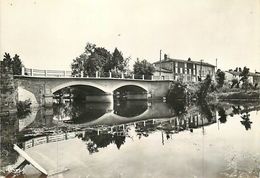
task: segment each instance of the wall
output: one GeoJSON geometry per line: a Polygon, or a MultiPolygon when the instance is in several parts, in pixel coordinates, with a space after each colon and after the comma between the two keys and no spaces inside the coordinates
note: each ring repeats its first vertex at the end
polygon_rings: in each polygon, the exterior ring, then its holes
{"type": "Polygon", "coordinates": [[[12,69],[5,66],[3,62],[4,61],[0,61],[0,115],[5,115],[11,113],[15,113],[17,110],[16,106],[17,100],[17,86],[13,78],[12,69]]]}

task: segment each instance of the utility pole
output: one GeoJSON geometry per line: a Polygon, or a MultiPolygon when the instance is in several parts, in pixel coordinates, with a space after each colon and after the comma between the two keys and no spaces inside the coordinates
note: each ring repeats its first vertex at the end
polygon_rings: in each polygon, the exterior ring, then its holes
{"type": "Polygon", "coordinates": [[[201,76],[202,78],[202,61],[204,60],[200,60],[200,79],[202,80],[201,76]]]}
{"type": "Polygon", "coordinates": [[[218,69],[217,66],[218,59],[216,57],[216,71],[218,69]]]}
{"type": "Polygon", "coordinates": [[[161,67],[162,69],[161,64],[161,54],[162,50],[160,50],[160,68],[159,75],[161,78],[161,67]]]}

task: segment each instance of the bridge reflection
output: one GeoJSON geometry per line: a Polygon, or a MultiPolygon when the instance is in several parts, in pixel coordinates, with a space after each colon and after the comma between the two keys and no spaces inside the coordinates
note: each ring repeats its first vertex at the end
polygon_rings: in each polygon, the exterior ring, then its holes
{"type": "MultiPolygon", "coordinates": [[[[87,142],[89,151],[95,152],[95,148],[91,147],[92,143],[96,139],[105,141],[100,145],[115,143],[119,149],[120,145],[124,143],[124,139],[129,136],[131,130],[135,132],[140,138],[144,136],[146,137],[150,134],[157,131],[161,131],[166,134],[166,138],[181,131],[202,127],[216,122],[216,116],[215,112],[212,112],[212,118],[208,118],[200,112],[199,108],[192,106],[186,108],[186,111],[182,111],[186,115],[180,115],[172,108],[165,103],[161,102],[155,102],[149,103],[145,101],[126,101],[115,103],[112,111],[109,103],[87,104],[84,105],[71,102],[60,104],[55,107],[54,108],[53,112],[49,110],[39,110],[35,119],[28,128],[23,126],[24,130],[22,131],[25,142],[23,142],[23,147],[26,149],[39,145],[51,142],[55,142],[69,139],[77,137],[80,137],[87,142]]],[[[97,142],[93,145],[99,145],[97,142]]]]}
{"type": "MultiPolygon", "coordinates": [[[[1,162],[4,166],[14,164],[18,157],[12,148],[12,144],[17,144],[25,150],[29,152],[33,150],[37,151],[44,147],[47,148],[44,152],[48,152],[53,149],[50,145],[54,142],[61,142],[58,144],[70,143],[70,141],[76,141],[81,144],[83,143],[89,153],[93,154],[110,145],[115,145],[117,149],[121,149],[125,143],[133,138],[143,139],[145,136],[150,138],[159,133],[162,145],[170,143],[165,141],[176,136],[176,134],[183,132],[192,132],[196,129],[201,129],[203,135],[206,127],[217,122],[220,124],[229,122],[228,118],[234,115],[239,115],[241,118],[241,125],[245,131],[249,130],[254,121],[250,119],[250,112],[260,109],[259,103],[247,103],[240,104],[228,103],[206,104],[202,106],[190,105],[190,106],[178,104],[176,108],[169,106],[165,103],[160,102],[134,101],[125,101],[120,103],[115,102],[114,106],[103,104],[87,104],[78,106],[74,103],[65,103],[55,106],[53,110],[44,108],[37,111],[32,111],[31,114],[24,118],[20,118],[18,123],[15,116],[6,118],[2,118],[1,129],[1,162]],[[98,111],[98,114],[91,116],[94,111],[98,111]]],[[[39,161],[42,157],[37,157],[39,161]]]]}

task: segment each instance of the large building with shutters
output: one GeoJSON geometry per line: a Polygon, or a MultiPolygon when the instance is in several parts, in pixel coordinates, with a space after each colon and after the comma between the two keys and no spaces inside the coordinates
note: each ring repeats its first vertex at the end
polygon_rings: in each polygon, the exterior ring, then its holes
{"type": "Polygon", "coordinates": [[[215,66],[211,64],[205,62],[199,61],[194,61],[189,58],[188,60],[174,59],[169,58],[165,55],[163,60],[153,63],[154,66],[156,70],[155,69],[154,77],[157,78],[159,77],[164,79],[168,79],[175,80],[181,79],[184,81],[192,81],[194,82],[199,81],[200,77],[202,80],[206,78],[207,74],[211,76],[214,81],[215,79],[215,66]]]}

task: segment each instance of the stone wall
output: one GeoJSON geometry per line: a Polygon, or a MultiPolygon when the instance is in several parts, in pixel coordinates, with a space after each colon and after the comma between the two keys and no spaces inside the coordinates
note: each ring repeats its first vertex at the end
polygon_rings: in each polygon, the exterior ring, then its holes
{"type": "Polygon", "coordinates": [[[11,113],[15,113],[17,110],[16,106],[17,100],[17,86],[13,78],[12,69],[6,66],[3,61],[0,61],[0,116],[3,115],[7,115],[11,113]]]}

